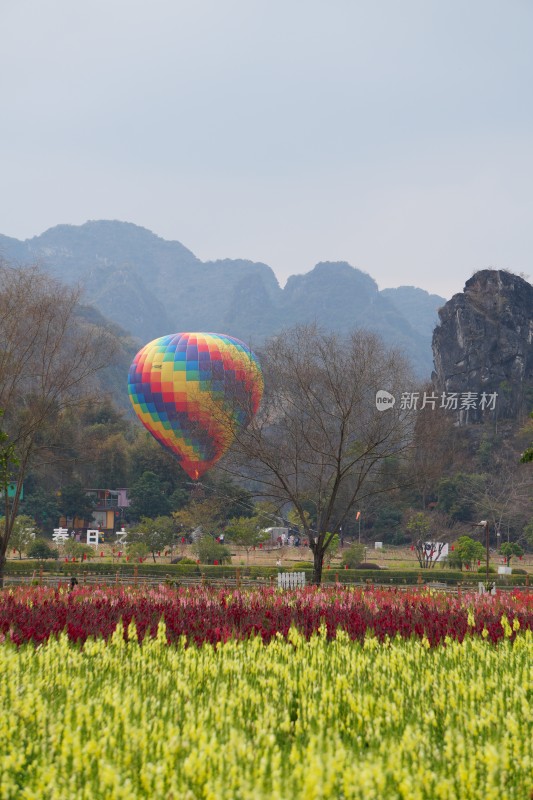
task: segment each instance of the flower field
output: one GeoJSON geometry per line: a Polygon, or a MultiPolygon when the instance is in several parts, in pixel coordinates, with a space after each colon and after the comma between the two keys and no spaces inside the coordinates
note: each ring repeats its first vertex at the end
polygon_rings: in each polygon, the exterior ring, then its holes
{"type": "Polygon", "coordinates": [[[161,798],[167,800],[345,799],[530,798],[533,790],[533,595],[465,597],[384,591],[355,592],[342,589],[309,589],[284,594],[269,590],[251,592],[161,589],[155,590],[78,589],[70,593],[39,588],[4,591],[0,596],[0,667],[3,679],[0,691],[0,797],[6,800],[161,798]]]}
{"type": "Polygon", "coordinates": [[[324,624],[330,639],[340,627],[354,640],[362,641],[368,631],[380,639],[396,637],[425,636],[433,647],[448,637],[461,641],[467,633],[484,636],[494,643],[505,636],[501,621],[503,615],[512,623],[517,620],[521,630],[533,629],[533,593],[505,593],[497,597],[473,595],[456,596],[420,591],[346,589],[342,586],[323,588],[310,587],[285,593],[269,588],[240,591],[234,589],[218,590],[201,587],[173,589],[164,586],[154,589],[142,587],[137,588],[103,587],[78,587],[70,594],[66,588],[19,588],[7,590],[0,594],[0,641],[7,638],[17,644],[31,641],[38,644],[65,630],[70,640],[83,643],[89,637],[102,636],[108,640],[122,619],[126,639],[128,625],[134,617],[139,638],[155,636],[160,619],[164,617],[168,640],[174,644],[184,635],[194,644],[211,643],[260,636],[266,643],[279,634],[287,637],[290,627],[296,627],[307,639],[324,624]]]}

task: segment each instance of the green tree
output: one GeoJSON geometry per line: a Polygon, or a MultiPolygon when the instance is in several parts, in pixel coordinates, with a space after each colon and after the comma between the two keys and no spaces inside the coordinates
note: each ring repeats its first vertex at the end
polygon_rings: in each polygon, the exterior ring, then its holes
{"type": "Polygon", "coordinates": [[[129,454],[130,470],[130,485],[134,484],[147,472],[155,474],[159,480],[160,487],[165,496],[169,498],[178,489],[189,495],[194,485],[174,457],[166,450],[144,429],[135,426],[133,430],[134,439],[131,445],[129,454]]]}
{"type": "MultiPolygon", "coordinates": [[[[13,525],[10,541],[10,546],[19,553],[19,559],[22,559],[22,553],[27,552],[30,546],[35,541],[35,523],[32,517],[20,514],[16,518],[13,525]]],[[[0,520],[0,535],[3,535],[5,528],[5,521],[2,517],[0,520]]]]}
{"type": "Polygon", "coordinates": [[[475,518],[477,511],[477,501],[483,492],[485,479],[484,475],[474,474],[456,473],[453,477],[441,479],[438,484],[438,508],[450,516],[453,521],[471,521],[475,518]]]}
{"type": "Polygon", "coordinates": [[[270,536],[267,532],[262,529],[262,521],[260,517],[243,517],[235,518],[227,528],[226,533],[233,544],[246,550],[247,560],[249,563],[249,554],[252,549],[269,540],[270,536]]]}
{"type": "Polygon", "coordinates": [[[29,546],[27,554],[29,558],[33,559],[44,560],[58,557],[58,551],[50,547],[49,543],[43,539],[35,539],[35,541],[29,546]]]}
{"type": "Polygon", "coordinates": [[[463,566],[468,566],[470,569],[477,561],[481,561],[486,555],[485,549],[481,543],[468,536],[460,536],[454,544],[454,552],[448,557],[448,563],[452,566],[458,566],[462,569],[463,566]]]}
{"type": "Polygon", "coordinates": [[[130,488],[129,496],[131,502],[129,510],[129,514],[132,519],[139,520],[144,517],[153,519],[160,516],[167,516],[170,511],[170,502],[163,489],[160,480],[156,474],[147,470],[141,476],[130,488]]]}
{"type": "Polygon", "coordinates": [[[83,559],[84,555],[89,558],[94,557],[95,553],[94,549],[89,545],[78,542],[73,539],[68,539],[63,543],[62,548],[63,552],[67,557],[83,559]]]}
{"type": "Polygon", "coordinates": [[[167,547],[171,547],[175,541],[176,535],[176,524],[174,518],[167,516],[161,516],[154,519],[143,517],[140,522],[133,526],[128,535],[128,540],[132,542],[141,542],[146,545],[147,549],[152,555],[154,563],[156,563],[156,554],[167,547]]]}
{"type": "Polygon", "coordinates": [[[389,544],[404,544],[407,539],[401,529],[401,525],[403,516],[402,511],[399,507],[386,504],[380,504],[380,506],[374,516],[372,531],[374,539],[389,544]]]}
{"type": "Polygon", "coordinates": [[[228,521],[235,518],[250,517],[255,516],[255,511],[252,493],[234,482],[227,476],[223,475],[221,478],[214,481],[208,477],[205,483],[209,498],[211,491],[213,497],[222,501],[223,514],[223,518],[228,521]]]}
{"type": "Polygon", "coordinates": [[[149,554],[149,550],[146,544],[142,541],[133,541],[127,542],[126,547],[126,552],[129,557],[143,559],[149,554]]]}
{"type": "Polygon", "coordinates": [[[339,534],[334,534],[331,542],[330,546],[327,551],[324,558],[324,562],[329,566],[334,558],[337,556],[340,549],[340,538],[339,534]]]}
{"type": "Polygon", "coordinates": [[[21,503],[21,508],[25,514],[33,517],[38,528],[43,532],[51,532],[58,521],[59,515],[57,495],[40,488],[36,488],[32,493],[27,495],[21,503]]]}
{"type": "Polygon", "coordinates": [[[533,446],[528,448],[524,451],[524,452],[521,457],[521,463],[529,463],[533,462],[533,446]]]}
{"type": "Polygon", "coordinates": [[[410,517],[406,527],[415,538],[427,539],[431,528],[431,522],[428,516],[425,512],[417,512],[410,517]]]}
{"type": "Polygon", "coordinates": [[[500,552],[504,557],[506,561],[507,566],[509,566],[513,556],[517,557],[521,557],[524,553],[523,549],[518,543],[514,542],[506,542],[501,545],[500,552]]]}
{"type": "Polygon", "coordinates": [[[119,432],[107,436],[98,446],[93,448],[94,455],[91,455],[91,471],[94,488],[116,488],[128,486],[130,461],[129,447],[124,435],[119,432]]]}
{"type": "Polygon", "coordinates": [[[92,517],[96,501],[93,496],[88,495],[80,482],[74,482],[63,487],[58,499],[58,508],[61,514],[66,517],[74,519],[75,517],[89,523],[92,521],[92,517]]]}
{"type": "Polygon", "coordinates": [[[214,538],[221,532],[225,517],[224,500],[218,497],[209,497],[204,499],[190,501],[187,506],[173,513],[173,517],[178,525],[182,526],[189,534],[199,529],[205,534],[209,534],[214,538]]]}

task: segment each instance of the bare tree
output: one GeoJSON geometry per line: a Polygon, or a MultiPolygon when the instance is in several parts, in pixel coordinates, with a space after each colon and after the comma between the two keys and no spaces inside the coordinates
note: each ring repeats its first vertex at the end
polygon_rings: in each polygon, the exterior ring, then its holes
{"type": "Polygon", "coordinates": [[[408,390],[411,379],[407,364],[399,353],[385,348],[377,335],[359,331],[346,338],[324,333],[312,325],[286,331],[272,340],[261,354],[265,383],[265,395],[259,412],[244,431],[238,431],[232,452],[235,459],[226,468],[250,476],[258,494],[275,502],[278,507],[291,504],[314,554],[314,582],[321,583],[324,556],[334,537],[356,504],[384,489],[380,479],[381,468],[389,459],[402,457],[409,446],[412,424],[410,412],[401,409],[400,394],[408,390]],[[376,394],[380,389],[397,398],[383,412],[376,408],[376,394]],[[309,515],[310,504],[316,513],[309,515]]]}
{"type": "MultiPolygon", "coordinates": [[[[463,433],[454,425],[450,415],[437,406],[427,405],[418,411],[414,428],[413,445],[408,467],[411,482],[419,497],[423,509],[427,508],[428,500],[434,499],[439,481],[448,471],[465,463],[466,458],[463,433]]],[[[429,396],[434,393],[431,386],[425,386],[425,392],[429,396]]]]}
{"type": "Polygon", "coordinates": [[[510,459],[506,462],[502,460],[497,471],[483,475],[483,483],[475,487],[473,498],[474,503],[480,517],[485,517],[490,521],[491,527],[496,533],[496,544],[501,545],[506,531],[509,542],[509,530],[515,530],[515,537],[524,527],[531,513],[531,502],[533,486],[533,480],[530,470],[525,472],[510,459]]]}
{"type": "Polygon", "coordinates": [[[81,292],[77,289],[63,286],[35,266],[14,268],[0,261],[0,408],[4,413],[3,426],[4,441],[0,444],[5,525],[0,540],[0,584],[2,579],[7,549],[18,510],[23,481],[31,464],[38,456],[46,429],[57,424],[63,412],[70,406],[81,404],[94,387],[90,380],[113,359],[115,340],[105,329],[96,327],[78,318],[75,314],[81,292]],[[6,488],[9,483],[15,487],[11,497],[6,488]]]}
{"type": "Polygon", "coordinates": [[[446,544],[445,538],[449,535],[446,526],[446,516],[434,511],[430,516],[427,512],[416,512],[411,515],[406,527],[413,536],[413,544],[420,567],[424,569],[433,568],[440,559],[446,544]]]}

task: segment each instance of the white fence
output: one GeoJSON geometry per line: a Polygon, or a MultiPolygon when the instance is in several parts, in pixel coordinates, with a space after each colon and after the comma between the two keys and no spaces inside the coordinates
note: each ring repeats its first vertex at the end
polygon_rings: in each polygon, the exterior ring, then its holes
{"type": "Polygon", "coordinates": [[[284,589],[305,587],[306,581],[305,572],[287,572],[283,573],[278,573],[278,588],[282,588],[284,589]]]}

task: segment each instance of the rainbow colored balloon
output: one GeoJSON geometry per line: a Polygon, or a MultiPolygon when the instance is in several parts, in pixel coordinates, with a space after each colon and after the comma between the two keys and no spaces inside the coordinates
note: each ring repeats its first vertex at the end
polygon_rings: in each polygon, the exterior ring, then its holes
{"type": "Polygon", "coordinates": [[[238,430],[248,425],[259,406],[263,390],[263,378],[259,363],[253,352],[238,339],[216,333],[176,333],[158,338],[144,346],[136,355],[130,368],[128,391],[134,410],[143,424],[159,443],[176,456],[186,473],[195,481],[219,460],[229,448],[238,430]]]}

